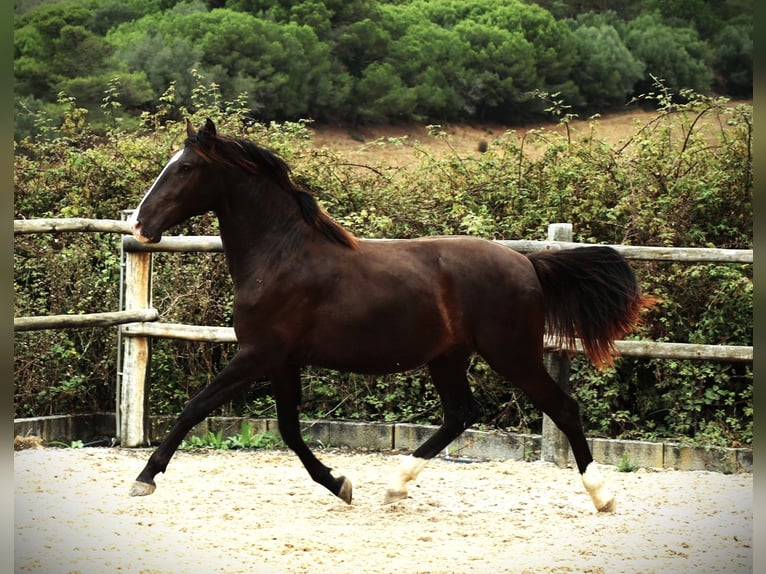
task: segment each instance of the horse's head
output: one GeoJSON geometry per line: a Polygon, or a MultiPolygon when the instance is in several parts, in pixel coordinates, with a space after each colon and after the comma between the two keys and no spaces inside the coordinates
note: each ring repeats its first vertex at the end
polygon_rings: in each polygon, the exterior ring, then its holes
{"type": "Polygon", "coordinates": [[[170,159],[131,216],[128,221],[134,236],[141,242],[150,243],[158,242],[165,230],[194,216],[203,214],[215,208],[215,198],[218,194],[214,186],[216,182],[212,169],[213,165],[205,157],[205,147],[213,146],[216,138],[216,130],[214,124],[208,119],[204,127],[196,132],[187,118],[187,144],[170,159]]]}

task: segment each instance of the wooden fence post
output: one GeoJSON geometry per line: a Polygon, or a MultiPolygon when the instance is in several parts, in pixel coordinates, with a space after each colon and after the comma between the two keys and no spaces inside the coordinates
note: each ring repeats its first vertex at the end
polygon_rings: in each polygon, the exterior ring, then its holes
{"type": "MultiPolygon", "coordinates": [[[[571,451],[568,440],[548,416],[544,414],[542,426],[541,449],[541,460],[548,462],[553,462],[561,467],[567,466],[570,458],[571,451]]],[[[546,370],[562,389],[569,393],[569,358],[567,352],[550,352],[545,354],[544,359],[546,370]]],[[[562,241],[571,242],[573,236],[571,223],[555,223],[548,226],[548,241],[562,241]]]]}
{"type": "MultiPolygon", "coordinates": [[[[151,338],[144,336],[129,336],[124,339],[119,411],[120,417],[120,444],[125,447],[149,446],[148,419],[148,395],[147,391],[151,338]]],[[[125,254],[125,310],[134,310],[151,308],[151,252],[125,252],[125,254]]]]}

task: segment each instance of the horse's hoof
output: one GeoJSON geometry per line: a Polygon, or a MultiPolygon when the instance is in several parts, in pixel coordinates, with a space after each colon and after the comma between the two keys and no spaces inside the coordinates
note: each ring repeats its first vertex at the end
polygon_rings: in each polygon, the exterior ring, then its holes
{"type": "Polygon", "coordinates": [[[407,490],[402,490],[388,489],[386,492],[383,503],[386,504],[390,504],[407,498],[407,490]]]}
{"type": "Polygon", "coordinates": [[[612,497],[611,499],[598,509],[597,508],[598,512],[609,513],[615,512],[617,506],[616,497],[612,497]]]}
{"type": "Polygon", "coordinates": [[[345,477],[341,476],[338,480],[341,481],[340,491],[336,494],[339,498],[348,504],[351,504],[352,498],[352,482],[345,477]]]}
{"type": "Polygon", "coordinates": [[[582,476],[583,483],[592,500],[595,507],[598,512],[615,512],[616,508],[616,498],[604,479],[595,463],[591,462],[587,467],[582,476]]]}
{"type": "Polygon", "coordinates": [[[137,481],[133,483],[130,492],[130,496],[144,496],[152,494],[156,490],[156,485],[154,482],[148,483],[137,481]]]}

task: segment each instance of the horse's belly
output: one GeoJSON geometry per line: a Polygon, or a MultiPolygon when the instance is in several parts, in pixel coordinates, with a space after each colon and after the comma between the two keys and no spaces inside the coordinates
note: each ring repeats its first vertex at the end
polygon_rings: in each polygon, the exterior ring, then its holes
{"type": "Polygon", "coordinates": [[[418,368],[444,352],[453,344],[443,326],[434,321],[419,323],[415,321],[402,328],[397,325],[370,324],[366,329],[353,329],[332,333],[327,332],[314,341],[307,353],[307,362],[319,366],[345,371],[369,374],[378,374],[399,372],[418,368]]]}

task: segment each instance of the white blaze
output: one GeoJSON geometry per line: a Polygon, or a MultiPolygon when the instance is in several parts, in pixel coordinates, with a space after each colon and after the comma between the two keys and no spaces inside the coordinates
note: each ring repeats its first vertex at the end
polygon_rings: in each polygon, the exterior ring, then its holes
{"type": "Polygon", "coordinates": [[[172,165],[178,161],[183,153],[184,149],[181,149],[170,159],[148,190],[137,207],[129,217],[128,220],[128,224],[133,228],[136,226],[140,209],[146,199],[154,189],[158,182],[172,165]]]}

